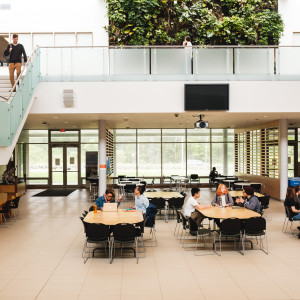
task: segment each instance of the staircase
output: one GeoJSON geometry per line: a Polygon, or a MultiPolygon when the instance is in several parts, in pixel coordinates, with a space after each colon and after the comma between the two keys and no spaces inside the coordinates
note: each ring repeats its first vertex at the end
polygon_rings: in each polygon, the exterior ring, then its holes
{"type": "MultiPolygon", "coordinates": [[[[0,101],[7,101],[8,97],[10,93],[11,87],[12,89],[11,84],[9,79],[9,75],[0,75],[0,101]],[[4,99],[5,98],[7,99],[4,99]]],[[[12,99],[15,93],[14,91],[11,95],[10,100],[12,99]]],[[[7,72],[8,72],[8,68],[6,67],[7,68],[7,72]]]]}

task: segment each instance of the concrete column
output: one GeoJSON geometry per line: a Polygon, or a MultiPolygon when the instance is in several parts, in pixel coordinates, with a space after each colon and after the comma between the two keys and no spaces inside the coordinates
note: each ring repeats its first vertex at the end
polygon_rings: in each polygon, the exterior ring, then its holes
{"type": "Polygon", "coordinates": [[[98,168],[99,172],[99,188],[98,192],[99,196],[103,195],[106,189],[106,121],[104,120],[99,120],[98,124],[99,132],[99,144],[98,148],[99,166],[98,168]]]}
{"type": "Polygon", "coordinates": [[[288,126],[287,121],[286,119],[282,119],[281,121],[280,119],[280,199],[283,200],[285,199],[287,187],[288,187],[288,126]]]}

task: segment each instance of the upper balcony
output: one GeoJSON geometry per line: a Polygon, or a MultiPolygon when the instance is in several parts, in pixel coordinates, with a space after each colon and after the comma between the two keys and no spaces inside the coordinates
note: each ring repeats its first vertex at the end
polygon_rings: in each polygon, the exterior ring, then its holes
{"type": "Polygon", "coordinates": [[[183,48],[179,46],[122,46],[114,47],[41,47],[41,81],[151,81],[170,80],[193,81],[217,81],[222,80],[226,81],[243,80],[251,81],[262,80],[300,80],[300,47],[294,46],[196,46],[183,48]]]}

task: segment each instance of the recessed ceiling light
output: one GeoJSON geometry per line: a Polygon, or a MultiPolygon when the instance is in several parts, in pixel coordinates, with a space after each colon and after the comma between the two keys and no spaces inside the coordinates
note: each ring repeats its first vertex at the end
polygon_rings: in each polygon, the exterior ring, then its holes
{"type": "Polygon", "coordinates": [[[269,116],[265,115],[264,118],[267,118],[269,116]]]}
{"type": "Polygon", "coordinates": [[[71,127],[76,128],[78,126],[73,126],[71,127]]]}
{"type": "Polygon", "coordinates": [[[66,121],[63,123],[67,124],[69,122],[66,121]]]}
{"type": "Polygon", "coordinates": [[[56,116],[52,117],[55,118],[55,119],[60,118],[56,116]]]}

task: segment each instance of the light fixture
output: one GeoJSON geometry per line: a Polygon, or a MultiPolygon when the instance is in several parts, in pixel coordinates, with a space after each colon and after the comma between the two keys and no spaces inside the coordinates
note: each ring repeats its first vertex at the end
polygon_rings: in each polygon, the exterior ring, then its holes
{"type": "Polygon", "coordinates": [[[60,117],[55,116],[52,118],[56,119],[60,117]]]}
{"type": "Polygon", "coordinates": [[[43,124],[44,126],[49,124],[46,122],[42,122],[42,126],[43,124]]]}
{"type": "Polygon", "coordinates": [[[200,128],[205,129],[203,128],[208,128],[209,126],[208,122],[202,120],[202,117],[204,117],[204,115],[199,115],[200,119],[194,123],[194,128],[200,128]]]}
{"type": "Polygon", "coordinates": [[[69,122],[66,121],[63,123],[67,124],[69,122]]]}

